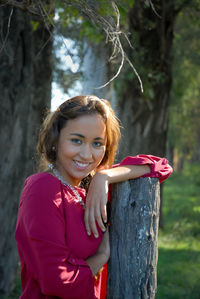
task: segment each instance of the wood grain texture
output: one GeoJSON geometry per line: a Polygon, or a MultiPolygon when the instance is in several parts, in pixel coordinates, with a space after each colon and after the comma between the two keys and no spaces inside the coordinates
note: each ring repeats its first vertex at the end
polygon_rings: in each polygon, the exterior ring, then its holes
{"type": "Polygon", "coordinates": [[[137,299],[141,298],[145,299],[149,298],[154,299],[157,285],[157,276],[156,272],[158,252],[157,254],[158,238],[159,208],[160,202],[160,188],[158,180],[153,178],[141,178],[113,185],[111,220],[110,232],[111,256],[108,265],[107,299],[137,299]]]}

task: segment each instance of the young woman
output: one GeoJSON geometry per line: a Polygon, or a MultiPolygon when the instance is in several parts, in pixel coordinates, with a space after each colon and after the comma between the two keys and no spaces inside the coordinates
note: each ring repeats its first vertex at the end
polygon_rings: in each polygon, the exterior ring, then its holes
{"type": "Polygon", "coordinates": [[[108,188],[110,184],[143,176],[159,177],[160,182],[168,177],[172,171],[166,159],[152,156],[139,155],[135,157],[127,157],[116,167],[112,167],[120,135],[119,124],[109,103],[94,96],[78,96],[64,102],[55,112],[49,114],[43,124],[40,134],[38,145],[38,149],[41,159],[40,167],[42,171],[27,178],[20,200],[16,232],[16,240],[21,263],[22,294],[20,298],[25,299],[59,298],[66,299],[84,299],[105,298],[105,282],[102,278],[104,271],[99,271],[108,260],[110,254],[109,239],[109,234],[105,226],[107,219],[106,205],[108,198],[108,188]]]}

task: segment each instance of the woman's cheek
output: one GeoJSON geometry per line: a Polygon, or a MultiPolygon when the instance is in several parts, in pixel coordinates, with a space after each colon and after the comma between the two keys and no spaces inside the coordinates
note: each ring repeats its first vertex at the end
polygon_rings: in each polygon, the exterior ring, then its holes
{"type": "Polygon", "coordinates": [[[105,153],[106,149],[104,146],[99,152],[98,154],[99,158],[99,163],[103,160],[105,153]]]}

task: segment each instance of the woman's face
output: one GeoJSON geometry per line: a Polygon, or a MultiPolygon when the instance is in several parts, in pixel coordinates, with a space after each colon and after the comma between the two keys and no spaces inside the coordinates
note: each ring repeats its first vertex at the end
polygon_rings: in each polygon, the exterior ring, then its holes
{"type": "Polygon", "coordinates": [[[60,135],[58,141],[57,152],[56,167],[67,182],[74,186],[78,186],[82,179],[85,177],[100,164],[104,156],[106,148],[106,126],[102,117],[100,114],[96,113],[97,114],[87,115],[81,116],[74,119],[68,120],[66,126],[61,130],[60,135]]]}

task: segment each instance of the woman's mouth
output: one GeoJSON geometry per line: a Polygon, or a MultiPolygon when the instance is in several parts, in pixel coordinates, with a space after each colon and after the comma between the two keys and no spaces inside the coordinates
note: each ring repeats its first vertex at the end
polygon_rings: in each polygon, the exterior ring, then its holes
{"type": "Polygon", "coordinates": [[[83,170],[87,169],[90,165],[92,163],[88,162],[87,163],[73,160],[73,161],[75,165],[78,169],[83,170]]]}

